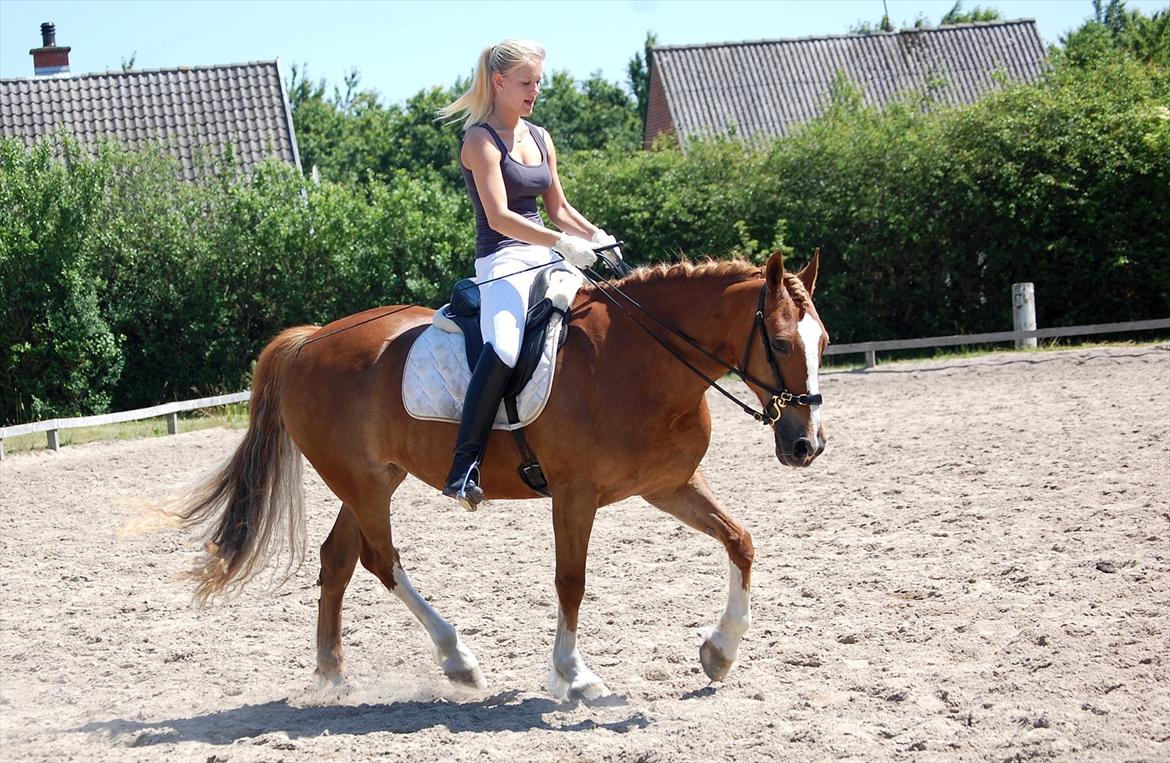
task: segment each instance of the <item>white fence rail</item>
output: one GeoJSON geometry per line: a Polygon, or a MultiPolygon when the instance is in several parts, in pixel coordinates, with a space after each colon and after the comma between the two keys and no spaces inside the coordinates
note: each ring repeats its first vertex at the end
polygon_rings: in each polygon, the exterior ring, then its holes
{"type": "Polygon", "coordinates": [[[59,437],[60,430],[104,425],[164,416],[168,416],[168,433],[177,434],[177,413],[247,401],[250,397],[250,391],[169,403],[148,408],[67,419],[55,419],[0,428],[0,459],[4,457],[3,440],[6,438],[41,432],[47,432],[47,444],[50,449],[58,450],[60,446],[59,437]]]}
{"type": "MultiPolygon", "coordinates": [[[[1049,338],[1170,329],[1170,319],[1140,321],[1004,332],[830,345],[826,351],[826,355],[865,354],[867,368],[876,366],[876,352],[883,351],[1019,341],[1036,338],[1049,338]]],[[[47,444],[50,449],[59,450],[59,430],[103,425],[163,416],[168,416],[168,433],[177,434],[177,413],[247,401],[250,397],[250,391],[170,403],[148,408],[69,419],[55,419],[0,428],[0,460],[4,457],[3,442],[5,438],[40,432],[47,432],[47,444]]]]}
{"type": "Polygon", "coordinates": [[[1087,325],[1020,331],[1009,331],[978,334],[943,336],[914,339],[866,342],[836,345],[832,344],[826,349],[826,355],[865,354],[867,368],[876,366],[876,353],[880,351],[929,348],[1004,342],[1016,342],[1030,339],[1083,336],[1111,333],[1125,333],[1149,330],[1170,329],[1170,318],[1140,321],[1087,325]]]}

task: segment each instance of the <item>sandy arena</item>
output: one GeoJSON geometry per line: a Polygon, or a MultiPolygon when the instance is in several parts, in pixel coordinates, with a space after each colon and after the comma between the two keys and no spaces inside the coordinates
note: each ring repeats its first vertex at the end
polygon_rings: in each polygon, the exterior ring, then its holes
{"type": "Polygon", "coordinates": [[[882,366],[868,372],[834,372],[823,377],[829,448],[803,472],[777,464],[768,431],[717,396],[709,397],[716,433],[703,467],[717,493],[754,536],[753,623],[726,683],[711,686],[698,666],[698,641],[725,606],[727,563],[721,547],[636,498],[602,510],[595,525],[579,636],[585,660],[623,701],[603,706],[557,703],[544,690],[556,624],[549,502],[496,502],[469,514],[412,478],[396,493],[394,533],[413,583],[457,629],[479,660],[490,687],[479,694],[454,690],[431,661],[426,633],[401,604],[359,566],[343,614],[351,684],[342,695],[320,691],[314,681],[317,554],[339,504],[308,469],[309,555],[299,573],[273,592],[260,581],[238,598],[202,611],[191,605],[191,585],[175,579],[197,557],[194,540],[171,529],[125,537],[119,531],[141,514],[141,504],[189,482],[229,456],[243,432],[217,429],[158,439],[99,444],[9,456],[0,465],[0,760],[9,761],[552,761],[881,760],[1170,760],[1170,344],[985,356],[882,366]]]}

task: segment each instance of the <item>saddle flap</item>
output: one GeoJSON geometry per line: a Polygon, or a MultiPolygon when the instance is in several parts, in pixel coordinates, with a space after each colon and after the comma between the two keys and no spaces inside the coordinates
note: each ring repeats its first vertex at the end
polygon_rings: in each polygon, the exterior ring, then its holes
{"type": "MultiPolygon", "coordinates": [[[[464,337],[457,333],[445,332],[433,324],[420,334],[412,344],[403,373],[402,392],[403,403],[408,413],[415,418],[458,423],[471,372],[465,353],[464,337]]],[[[500,405],[493,425],[495,429],[513,430],[528,425],[539,416],[548,400],[557,364],[557,352],[568,332],[561,312],[550,308],[548,300],[544,300],[544,312],[548,320],[541,331],[532,333],[532,341],[543,337],[542,347],[534,347],[535,365],[522,358],[518,365],[525,365],[529,378],[526,384],[517,385],[518,395],[500,405]],[[510,415],[509,407],[513,408],[515,415],[510,415]]]]}

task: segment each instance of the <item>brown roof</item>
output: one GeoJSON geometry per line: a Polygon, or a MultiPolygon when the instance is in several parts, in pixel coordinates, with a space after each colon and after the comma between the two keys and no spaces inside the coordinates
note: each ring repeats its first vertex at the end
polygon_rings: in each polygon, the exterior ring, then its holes
{"type": "Polygon", "coordinates": [[[657,107],[665,119],[647,126],[647,141],[651,141],[663,121],[668,121],[683,142],[693,134],[725,133],[734,128],[741,135],[783,136],[796,124],[819,115],[826,104],[835,75],[842,70],[862,92],[865,103],[882,107],[907,91],[937,83],[932,91],[943,104],[969,104],[997,85],[997,71],[1017,80],[1033,81],[1041,74],[1045,50],[1033,20],[1026,20],[965,24],[899,32],[653,48],[651,76],[660,78],[660,88],[651,87],[651,112],[657,107]],[[664,99],[665,104],[654,104],[655,97],[664,99]]]}
{"type": "Polygon", "coordinates": [[[156,140],[181,161],[187,179],[195,179],[205,151],[218,155],[230,140],[241,168],[246,171],[270,155],[299,166],[299,158],[287,97],[277,61],[230,65],[45,77],[0,79],[0,136],[19,137],[29,146],[62,127],[86,145],[108,137],[133,146],[156,140]]]}

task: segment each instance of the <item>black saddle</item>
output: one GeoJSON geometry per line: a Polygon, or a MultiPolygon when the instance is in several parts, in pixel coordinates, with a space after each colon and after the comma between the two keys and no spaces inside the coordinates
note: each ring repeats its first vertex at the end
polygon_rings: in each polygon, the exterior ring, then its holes
{"type": "MultiPolygon", "coordinates": [[[[505,402],[516,397],[530,380],[539,362],[549,328],[550,319],[555,312],[561,315],[560,332],[557,342],[558,350],[563,346],[567,337],[569,318],[569,312],[558,310],[547,296],[552,267],[540,271],[531,289],[529,302],[531,306],[527,313],[521,351],[505,392],[505,402]]],[[[480,295],[478,283],[469,278],[459,280],[454,286],[449,304],[443,308],[443,315],[458,325],[464,334],[465,351],[469,369],[474,371],[474,366],[480,356],[484,344],[480,324],[480,295]]]]}
{"type": "MultiPolygon", "coordinates": [[[[526,319],[521,351],[504,393],[503,401],[509,422],[514,425],[520,422],[517,397],[530,380],[539,362],[550,328],[550,320],[554,314],[562,315],[557,342],[558,353],[567,339],[570,311],[557,309],[547,295],[550,277],[555,267],[541,270],[530,291],[530,306],[526,319]]],[[[461,279],[454,286],[450,302],[442,311],[444,316],[454,322],[463,330],[468,367],[473,370],[482,350],[483,339],[480,327],[480,296],[478,284],[471,279],[461,279]]],[[[521,457],[520,478],[537,493],[549,496],[548,481],[535,454],[530,447],[522,426],[512,429],[513,437],[521,457]]]]}

